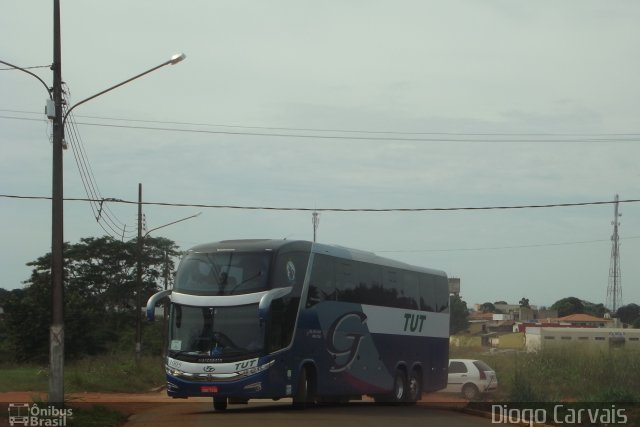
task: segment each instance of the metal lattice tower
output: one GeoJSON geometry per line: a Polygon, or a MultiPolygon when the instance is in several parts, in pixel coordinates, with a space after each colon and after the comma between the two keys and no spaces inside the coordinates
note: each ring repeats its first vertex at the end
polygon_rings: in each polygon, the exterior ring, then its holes
{"type": "Polygon", "coordinates": [[[622,304],[622,291],[620,265],[620,247],[618,229],[620,223],[618,219],[621,215],[618,210],[619,206],[619,198],[616,193],[615,199],[614,220],[612,223],[613,229],[611,254],[607,295],[607,301],[606,306],[611,309],[612,313],[615,313],[622,304]]]}

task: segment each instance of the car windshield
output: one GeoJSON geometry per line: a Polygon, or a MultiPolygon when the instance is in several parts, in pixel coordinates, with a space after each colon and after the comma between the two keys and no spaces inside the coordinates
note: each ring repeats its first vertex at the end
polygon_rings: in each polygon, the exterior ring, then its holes
{"type": "Polygon", "coordinates": [[[268,276],[271,254],[255,253],[219,252],[221,253],[192,253],[184,257],[179,266],[176,276],[174,290],[179,291],[185,291],[189,293],[205,295],[234,295],[252,293],[268,289],[268,276]]]}
{"type": "Polygon", "coordinates": [[[214,358],[223,361],[230,361],[256,357],[262,353],[264,346],[264,335],[259,323],[257,303],[240,306],[218,307],[197,307],[174,304],[172,308],[169,349],[171,357],[187,360],[194,358],[214,358]]]}

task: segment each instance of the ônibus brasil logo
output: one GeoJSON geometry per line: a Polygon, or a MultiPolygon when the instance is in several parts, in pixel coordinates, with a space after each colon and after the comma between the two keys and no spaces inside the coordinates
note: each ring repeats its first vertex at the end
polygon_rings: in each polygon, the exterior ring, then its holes
{"type": "Polygon", "coordinates": [[[9,421],[9,426],[46,427],[63,427],[67,425],[67,420],[73,416],[73,409],[67,408],[58,408],[54,406],[41,407],[36,404],[22,403],[10,403],[8,407],[9,421]]]}

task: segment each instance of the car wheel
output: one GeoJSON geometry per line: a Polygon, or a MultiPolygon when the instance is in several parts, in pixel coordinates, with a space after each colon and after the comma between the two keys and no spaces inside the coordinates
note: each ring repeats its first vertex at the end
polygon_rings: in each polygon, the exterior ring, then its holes
{"type": "Polygon", "coordinates": [[[480,393],[477,387],[473,384],[466,384],[462,389],[462,393],[464,397],[468,400],[472,401],[477,399],[479,397],[480,393]]]}

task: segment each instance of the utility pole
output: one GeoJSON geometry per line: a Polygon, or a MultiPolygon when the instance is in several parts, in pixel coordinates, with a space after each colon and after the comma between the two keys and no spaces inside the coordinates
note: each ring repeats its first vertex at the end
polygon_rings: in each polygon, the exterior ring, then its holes
{"type": "Polygon", "coordinates": [[[137,246],[136,291],[136,332],[135,355],[135,360],[139,363],[141,355],[141,338],[142,333],[141,328],[141,301],[142,279],[142,266],[143,244],[142,221],[142,184],[138,183],[138,227],[137,246]]]}
{"type": "Polygon", "coordinates": [[[609,278],[607,293],[607,307],[611,309],[613,315],[622,304],[622,291],[621,282],[619,240],[618,228],[620,224],[618,218],[622,216],[619,213],[619,197],[616,193],[615,198],[614,219],[612,223],[613,227],[612,244],[610,263],[609,278]]]}
{"type": "Polygon", "coordinates": [[[319,224],[319,213],[316,211],[314,211],[312,215],[313,233],[313,242],[315,243],[316,241],[317,231],[319,224]]]}
{"type": "Polygon", "coordinates": [[[61,59],[60,0],[54,0],[54,7],[53,62],[52,66],[53,76],[53,99],[55,107],[55,116],[53,120],[53,155],[52,178],[52,246],[51,251],[52,307],[52,323],[50,329],[49,401],[51,404],[64,404],[64,322],[63,231],[63,142],[64,138],[61,59]]]}
{"type": "MultiPolygon", "coordinates": [[[[166,298],[163,305],[163,312],[162,335],[163,339],[162,356],[163,361],[161,366],[164,366],[164,361],[167,355],[168,341],[167,324],[167,320],[169,305],[166,298]]],[[[168,251],[166,248],[164,251],[164,266],[163,270],[164,282],[164,290],[168,290],[169,278],[169,262],[168,251]]]]}

